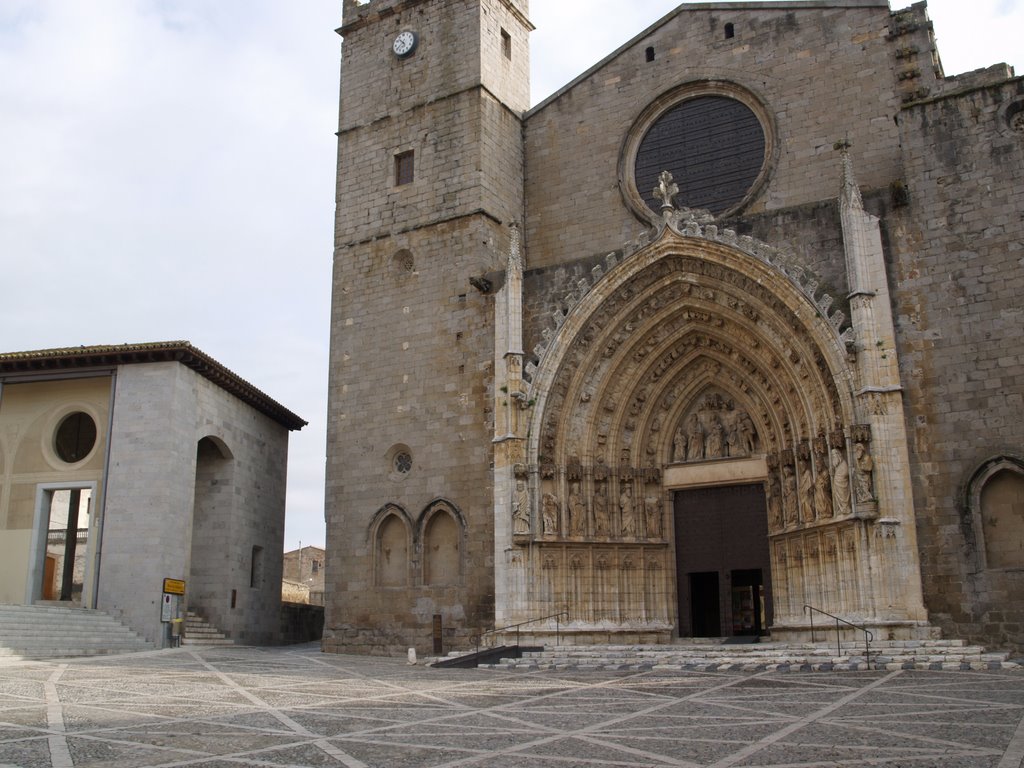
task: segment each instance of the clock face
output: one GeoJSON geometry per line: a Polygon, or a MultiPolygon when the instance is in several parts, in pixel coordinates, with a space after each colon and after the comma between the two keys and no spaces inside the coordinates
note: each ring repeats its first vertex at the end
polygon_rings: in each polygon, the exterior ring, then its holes
{"type": "Polygon", "coordinates": [[[396,56],[401,57],[409,57],[415,50],[417,42],[417,37],[415,33],[411,31],[403,31],[396,36],[393,43],[393,51],[396,56]]]}

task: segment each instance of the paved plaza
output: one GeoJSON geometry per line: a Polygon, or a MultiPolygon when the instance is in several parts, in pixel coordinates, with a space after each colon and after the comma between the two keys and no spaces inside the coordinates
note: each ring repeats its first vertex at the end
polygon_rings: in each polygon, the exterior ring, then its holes
{"type": "Polygon", "coordinates": [[[912,671],[840,673],[642,672],[517,672],[426,668],[395,659],[323,655],[314,644],[287,648],[185,648],[101,658],[39,662],[0,662],[0,767],[140,766],[224,768],[240,766],[337,766],[380,768],[480,766],[566,768],[739,766],[778,767],[847,766],[1020,768],[1024,759],[1024,673],[1017,671],[912,671]]]}

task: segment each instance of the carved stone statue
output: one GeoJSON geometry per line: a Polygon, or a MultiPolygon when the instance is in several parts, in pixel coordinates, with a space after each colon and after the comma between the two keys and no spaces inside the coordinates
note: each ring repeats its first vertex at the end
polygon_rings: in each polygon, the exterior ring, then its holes
{"type": "Polygon", "coordinates": [[[849,514],[851,510],[850,503],[850,478],[849,467],[844,452],[837,447],[832,447],[831,456],[834,511],[836,515],[841,516],[849,514]]]}
{"type": "Polygon", "coordinates": [[[573,536],[584,536],[586,533],[586,509],[580,489],[580,484],[577,482],[571,485],[568,500],[569,523],[570,533],[573,536]]]}
{"type": "Polygon", "coordinates": [[[687,461],[700,460],[704,458],[704,436],[700,421],[696,413],[690,415],[690,417],[687,422],[687,461]]]}
{"type": "Polygon", "coordinates": [[[873,483],[873,459],[865,443],[858,442],[854,444],[854,459],[855,465],[854,484],[857,502],[869,502],[875,499],[873,483]]]}
{"type": "Polygon", "coordinates": [[[782,507],[781,489],[778,477],[776,472],[769,470],[768,481],[766,488],[767,504],[770,523],[772,530],[781,530],[784,526],[784,521],[782,507]]]}
{"type": "Polygon", "coordinates": [[[543,535],[548,536],[557,535],[558,531],[559,501],[552,493],[544,493],[543,498],[542,509],[543,535]]]}
{"type": "Polygon", "coordinates": [[[783,468],[782,490],[784,518],[786,526],[795,525],[798,521],[798,514],[797,507],[798,503],[797,494],[797,481],[793,465],[785,464],[783,468]]]}
{"type": "Polygon", "coordinates": [[[755,439],[756,435],[753,423],[750,417],[746,411],[740,411],[737,419],[740,436],[740,447],[744,455],[748,456],[753,454],[755,449],[755,439]]]}
{"type": "Polygon", "coordinates": [[[598,537],[608,537],[610,528],[606,494],[603,482],[595,490],[593,498],[594,518],[595,532],[598,537]]]}
{"type": "Polygon", "coordinates": [[[726,455],[732,457],[744,455],[740,444],[740,438],[738,416],[736,412],[731,412],[725,426],[726,455]]]}
{"type": "Polygon", "coordinates": [[[686,436],[684,431],[681,426],[675,432],[673,440],[673,447],[672,462],[681,462],[686,461],[686,436]]]}
{"type": "Polygon", "coordinates": [[[529,500],[529,494],[525,480],[520,479],[516,481],[516,487],[513,499],[513,535],[528,535],[530,531],[529,500]]]}
{"type": "Polygon", "coordinates": [[[705,451],[706,458],[718,458],[724,456],[724,431],[721,422],[715,415],[711,416],[706,440],[705,451]]]}
{"type": "Polygon", "coordinates": [[[657,496],[647,496],[644,501],[645,519],[646,523],[647,535],[648,539],[658,539],[662,538],[662,510],[660,500],[657,496]]]}
{"type": "Polygon", "coordinates": [[[816,516],[816,506],[815,489],[811,466],[811,461],[808,459],[801,462],[800,487],[804,503],[801,518],[803,522],[812,522],[816,516]]]}
{"type": "Polygon", "coordinates": [[[818,469],[814,493],[816,511],[819,519],[829,519],[833,517],[832,487],[828,464],[824,454],[819,454],[818,469]]]}
{"type": "Polygon", "coordinates": [[[633,506],[632,489],[630,483],[625,483],[620,494],[619,503],[621,519],[621,535],[624,537],[636,537],[636,520],[633,506]]]}

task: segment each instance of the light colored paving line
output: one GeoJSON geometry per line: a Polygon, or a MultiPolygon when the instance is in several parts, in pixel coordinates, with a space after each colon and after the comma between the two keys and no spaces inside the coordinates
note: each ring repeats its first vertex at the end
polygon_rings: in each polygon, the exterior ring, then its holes
{"type": "MultiPolygon", "coordinates": [[[[513,757],[531,749],[567,738],[585,738],[595,733],[638,718],[642,718],[685,701],[768,674],[762,673],[749,677],[733,677],[717,685],[694,692],[690,695],[661,702],[641,710],[613,717],[578,730],[561,730],[557,733],[525,743],[495,751],[484,757],[473,757],[437,765],[432,768],[453,768],[478,763],[482,760],[490,760],[499,756],[513,757]]],[[[674,766],[678,768],[700,768],[700,764],[618,745],[613,745],[615,750],[644,758],[662,766],[674,766]]],[[[621,683],[626,677],[590,685],[584,685],[580,688],[594,690],[621,683]]],[[[609,746],[596,736],[593,741],[600,746],[609,746]]],[[[536,700],[549,699],[550,695],[536,697],[536,700]]],[[[639,673],[639,677],[649,673],[639,673]]]]}
{"type": "Polygon", "coordinates": [[[56,685],[67,668],[68,664],[58,664],[44,683],[44,691],[46,706],[47,725],[51,733],[47,739],[50,758],[52,768],[73,768],[73,762],[65,735],[65,725],[62,706],[56,685]]]}
{"type": "MultiPolygon", "coordinates": [[[[270,705],[233,680],[195,652],[189,653],[215,676],[238,693],[250,701],[257,707],[273,717],[297,734],[309,737],[315,737],[316,735],[278,709],[270,705]]],[[[317,747],[349,768],[369,768],[366,764],[349,755],[325,738],[313,742],[317,747]]]]}
{"type": "Polygon", "coordinates": [[[1022,717],[1000,761],[996,768],[1021,768],[1024,764],[1024,717],[1022,717]]]}
{"type": "Polygon", "coordinates": [[[904,670],[897,670],[874,681],[866,686],[858,689],[785,727],[779,731],[754,743],[749,745],[743,749],[712,764],[709,768],[727,768],[776,743],[809,724],[820,720],[835,711],[901,675],[904,670]]]}

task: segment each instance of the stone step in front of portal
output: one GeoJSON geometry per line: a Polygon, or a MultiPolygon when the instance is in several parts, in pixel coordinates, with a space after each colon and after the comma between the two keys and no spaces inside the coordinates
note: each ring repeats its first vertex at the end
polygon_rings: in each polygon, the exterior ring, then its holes
{"type": "Polygon", "coordinates": [[[506,659],[480,668],[515,670],[666,670],[721,671],[733,670],[828,671],[878,669],[978,670],[989,669],[1021,669],[1021,659],[1012,659],[1006,652],[990,652],[980,646],[968,645],[959,640],[949,641],[889,641],[872,646],[868,657],[863,647],[845,646],[838,653],[835,645],[802,643],[796,644],[771,643],[747,645],[725,645],[719,644],[647,646],[573,646],[549,647],[542,651],[524,653],[521,659],[506,659]]]}

